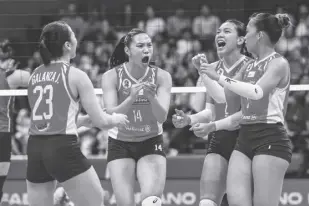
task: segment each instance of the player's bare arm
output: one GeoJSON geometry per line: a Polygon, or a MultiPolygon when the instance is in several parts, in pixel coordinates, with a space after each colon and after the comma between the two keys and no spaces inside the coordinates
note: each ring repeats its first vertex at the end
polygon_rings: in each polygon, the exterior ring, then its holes
{"type": "Polygon", "coordinates": [[[171,91],[172,85],[172,80],[171,75],[167,72],[161,69],[158,69],[158,74],[157,78],[158,85],[157,90],[157,94],[153,96],[150,97],[149,100],[151,104],[152,110],[155,117],[159,123],[162,123],[166,121],[169,108],[170,104],[171,91]]]}
{"type": "Polygon", "coordinates": [[[87,74],[82,71],[75,68],[70,71],[69,77],[72,77],[72,82],[76,87],[82,104],[85,110],[91,119],[94,125],[95,126],[99,128],[111,128],[118,125],[118,123],[124,124],[128,122],[124,116],[124,120],[117,123],[118,119],[115,123],[115,118],[107,113],[103,112],[99,103],[97,100],[92,83],[87,75],[87,74]]]}

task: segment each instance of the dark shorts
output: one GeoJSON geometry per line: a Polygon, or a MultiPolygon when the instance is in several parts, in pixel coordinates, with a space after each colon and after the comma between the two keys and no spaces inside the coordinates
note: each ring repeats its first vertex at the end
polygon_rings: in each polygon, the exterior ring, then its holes
{"type": "Polygon", "coordinates": [[[109,162],[113,160],[119,159],[130,158],[135,160],[136,162],[141,158],[147,155],[155,154],[160,155],[165,157],[165,154],[163,146],[163,139],[162,134],[158,136],[154,137],[141,142],[127,142],[119,140],[109,137],[108,142],[108,150],[107,161],[109,162]]]}
{"type": "Polygon", "coordinates": [[[235,150],[241,152],[247,156],[252,160],[254,156],[263,154],[278,157],[286,160],[291,163],[292,153],[292,144],[290,139],[282,123],[274,124],[265,124],[261,123],[259,124],[245,125],[241,125],[240,134],[236,144],[235,150]]]}
{"type": "Polygon", "coordinates": [[[237,139],[239,135],[239,130],[231,131],[221,130],[223,131],[217,131],[210,134],[209,145],[207,150],[207,154],[213,153],[218,154],[225,158],[228,162],[229,161],[231,154],[235,147],[237,139]]]}
{"type": "Polygon", "coordinates": [[[11,142],[11,133],[7,132],[0,132],[0,162],[10,162],[11,154],[11,147],[12,149],[11,142]]]}
{"type": "Polygon", "coordinates": [[[59,182],[63,182],[72,178],[88,170],[91,166],[90,162],[87,159],[82,153],[80,149],[80,145],[78,141],[78,137],[74,135],[50,135],[48,136],[30,136],[28,141],[27,152],[28,157],[27,170],[27,180],[34,183],[41,183],[48,182],[53,180],[57,180],[59,182]]]}

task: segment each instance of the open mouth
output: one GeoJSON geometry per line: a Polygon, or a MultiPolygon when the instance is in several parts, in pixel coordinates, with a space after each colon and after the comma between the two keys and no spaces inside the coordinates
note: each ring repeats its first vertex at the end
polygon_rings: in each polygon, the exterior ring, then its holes
{"type": "Polygon", "coordinates": [[[149,56],[146,56],[142,58],[142,63],[148,63],[149,61],[149,56]]]}
{"type": "Polygon", "coordinates": [[[226,43],[224,40],[218,40],[217,43],[218,48],[222,48],[225,47],[226,43]]]}

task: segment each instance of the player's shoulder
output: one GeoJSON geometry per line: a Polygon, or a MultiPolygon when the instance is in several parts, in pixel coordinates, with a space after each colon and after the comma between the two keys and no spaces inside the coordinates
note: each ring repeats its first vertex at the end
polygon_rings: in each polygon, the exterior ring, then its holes
{"type": "Polygon", "coordinates": [[[42,64],[38,66],[34,69],[33,68],[32,74],[33,74],[39,71],[44,68],[46,67],[44,66],[46,65],[42,64]]]}
{"type": "Polygon", "coordinates": [[[102,79],[103,79],[107,80],[112,81],[112,80],[117,78],[117,74],[122,68],[123,70],[123,66],[119,65],[120,66],[117,66],[113,68],[110,69],[104,73],[103,72],[102,79]]]}
{"type": "Polygon", "coordinates": [[[78,77],[80,74],[81,76],[88,75],[86,73],[77,67],[76,67],[72,65],[69,66],[70,70],[70,72],[73,76],[74,75],[78,77]]]}
{"type": "Polygon", "coordinates": [[[162,69],[158,67],[156,67],[157,71],[157,78],[161,80],[162,81],[168,81],[168,82],[172,80],[171,74],[165,70],[162,69]]]}
{"type": "Polygon", "coordinates": [[[86,72],[85,72],[78,68],[72,65],[70,65],[69,74],[68,74],[70,81],[72,81],[74,83],[79,84],[84,82],[88,80],[89,78],[89,77],[86,72]]]}
{"type": "Polygon", "coordinates": [[[272,59],[269,63],[268,68],[271,68],[275,71],[281,72],[282,74],[282,70],[284,70],[288,71],[289,69],[289,63],[287,59],[281,55],[277,55],[276,58],[272,59]]]}
{"type": "Polygon", "coordinates": [[[270,61],[269,62],[270,64],[280,66],[287,65],[289,64],[287,59],[285,57],[278,53],[276,53],[270,57],[270,61]]]}

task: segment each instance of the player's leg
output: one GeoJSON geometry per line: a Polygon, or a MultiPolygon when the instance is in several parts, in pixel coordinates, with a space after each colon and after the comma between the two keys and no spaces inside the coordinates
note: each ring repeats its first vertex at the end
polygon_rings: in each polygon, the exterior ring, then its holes
{"type": "Polygon", "coordinates": [[[163,141],[162,136],[158,136],[147,140],[141,143],[138,149],[139,154],[139,158],[137,162],[137,176],[140,186],[141,190],[141,194],[142,206],[161,206],[162,203],[161,198],[165,186],[166,176],[166,159],[165,154],[163,150],[163,141]]]}
{"type": "Polygon", "coordinates": [[[275,206],[279,205],[279,201],[282,189],[285,174],[290,163],[284,159],[273,156],[267,155],[258,155],[254,157],[252,166],[254,183],[254,193],[253,202],[254,206],[264,206],[266,205],[271,206],[275,206]]]}
{"type": "Polygon", "coordinates": [[[30,136],[28,141],[27,150],[28,159],[27,162],[27,172],[26,177],[27,175],[27,187],[28,199],[30,206],[53,206],[53,193],[56,187],[56,183],[53,177],[49,175],[44,165],[42,158],[42,151],[44,148],[44,139],[41,137],[34,137],[30,136]]]}
{"type": "Polygon", "coordinates": [[[254,193],[253,202],[254,206],[262,206],[266,205],[271,206],[278,206],[282,188],[285,174],[288,168],[289,164],[291,160],[292,152],[292,147],[291,142],[283,126],[279,124],[270,124],[268,125],[263,125],[258,128],[262,131],[263,136],[256,136],[255,138],[256,140],[254,145],[255,151],[255,155],[253,159],[252,167],[254,184],[254,193]]]}
{"type": "Polygon", "coordinates": [[[227,178],[227,194],[229,206],[252,206],[252,182],[251,159],[248,158],[248,156],[241,152],[236,150],[234,150],[229,161],[228,173],[227,178]]]}
{"type": "Polygon", "coordinates": [[[135,204],[134,193],[134,189],[136,176],[135,172],[136,166],[136,162],[134,158],[131,154],[130,149],[134,143],[124,142],[110,138],[109,137],[108,144],[108,158],[107,156],[108,164],[108,168],[112,185],[113,191],[115,195],[117,206],[134,206],[135,204]]]}
{"type": "Polygon", "coordinates": [[[41,183],[34,183],[27,180],[27,188],[29,205],[32,206],[43,206],[41,205],[48,206],[53,206],[53,193],[55,189],[56,185],[56,181],[52,181],[41,183]]]}
{"type": "Polygon", "coordinates": [[[204,162],[200,183],[200,206],[206,206],[221,205],[224,195],[226,191],[226,181],[228,166],[228,162],[232,152],[235,146],[238,135],[238,131],[232,131],[230,132],[224,131],[212,133],[212,137],[210,140],[209,147],[204,162]]]}
{"type": "Polygon", "coordinates": [[[92,205],[93,206],[101,206],[103,202],[103,190],[99,179],[97,174],[94,169],[91,165],[89,161],[82,153],[76,136],[72,135],[57,135],[49,139],[49,147],[44,150],[43,158],[44,164],[48,172],[62,185],[69,197],[76,206],[92,205]]]}
{"type": "Polygon", "coordinates": [[[3,189],[4,183],[8,174],[10,165],[11,149],[11,134],[9,133],[0,133],[0,204],[1,202],[1,201],[3,193],[3,189]]]}
{"type": "Polygon", "coordinates": [[[215,153],[211,153],[206,155],[201,176],[200,185],[200,206],[220,206],[221,202],[226,190],[226,178],[228,166],[228,164],[227,160],[220,155],[215,153]]]}
{"type": "Polygon", "coordinates": [[[61,184],[65,190],[69,197],[72,202],[77,206],[90,205],[97,206],[101,206],[103,202],[103,190],[98,176],[96,172],[92,166],[88,169],[88,170],[67,180],[63,182],[61,182],[61,184]]]}

